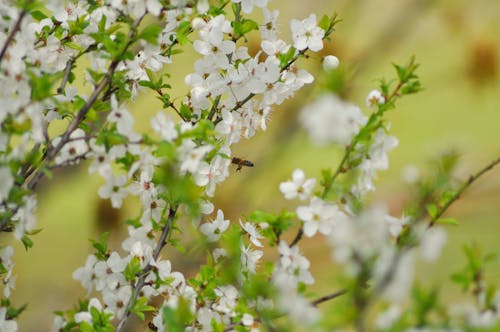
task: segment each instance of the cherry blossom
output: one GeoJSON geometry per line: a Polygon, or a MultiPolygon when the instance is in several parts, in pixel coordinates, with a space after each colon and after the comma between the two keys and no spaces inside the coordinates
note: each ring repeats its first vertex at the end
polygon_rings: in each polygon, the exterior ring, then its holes
{"type": "Polygon", "coordinates": [[[310,197],[311,194],[316,185],[316,179],[312,178],[306,180],[304,172],[300,169],[296,169],[292,174],[292,181],[282,182],[280,185],[280,190],[284,195],[286,199],[294,199],[298,197],[301,200],[305,200],[310,197]]]}
{"type": "Polygon", "coordinates": [[[324,37],[325,31],[317,26],[316,14],[311,14],[309,17],[300,21],[293,18],[290,22],[290,26],[293,38],[294,43],[294,47],[300,51],[304,50],[308,48],[312,51],[320,51],[323,47],[323,43],[322,38],[324,37]]]}

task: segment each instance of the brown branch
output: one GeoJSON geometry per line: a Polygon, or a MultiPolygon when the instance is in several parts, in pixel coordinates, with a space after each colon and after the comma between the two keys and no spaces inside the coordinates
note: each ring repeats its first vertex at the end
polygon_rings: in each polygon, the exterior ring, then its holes
{"type": "Polygon", "coordinates": [[[491,162],[474,174],[469,176],[469,177],[461,186],[456,192],[438,211],[435,216],[433,216],[428,226],[428,228],[432,227],[456,200],[458,200],[465,190],[468,188],[475,182],[483,175],[492,169],[500,163],[500,157],[499,157],[491,162]]]}
{"type": "Polygon", "coordinates": [[[346,289],[342,289],[340,290],[335,292],[321,297],[311,302],[311,305],[315,306],[315,307],[323,303],[339,297],[347,293],[349,291],[346,289]]]}
{"type": "MultiPolygon", "coordinates": [[[[121,332],[124,328],[131,311],[137,300],[141,290],[145,284],[145,280],[148,274],[148,272],[152,270],[153,266],[149,263],[143,270],[141,275],[134,287],[133,292],[133,297],[129,302],[126,309],[124,315],[119,322],[116,329],[116,332],[121,332]]],[[[158,242],[153,252],[153,260],[157,261],[161,251],[166,244],[167,238],[171,231],[173,222],[177,212],[178,206],[174,206],[169,209],[169,215],[164,227],[162,233],[158,242]]]]}
{"type": "Polygon", "coordinates": [[[22,21],[25,16],[27,12],[24,8],[20,13],[18,18],[13,28],[7,38],[1,51],[0,52],[0,63],[2,62],[3,58],[6,53],[8,48],[14,37],[14,36],[20,29],[22,21]]]}

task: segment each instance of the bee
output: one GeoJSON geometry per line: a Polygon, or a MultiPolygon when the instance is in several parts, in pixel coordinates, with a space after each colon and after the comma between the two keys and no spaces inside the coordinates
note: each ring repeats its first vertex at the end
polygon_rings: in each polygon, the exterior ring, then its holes
{"type": "Polygon", "coordinates": [[[254,165],[254,163],[248,160],[243,159],[238,157],[233,157],[231,160],[232,163],[236,165],[237,165],[237,167],[236,171],[240,171],[243,167],[243,166],[248,167],[253,167],[254,165]]]}

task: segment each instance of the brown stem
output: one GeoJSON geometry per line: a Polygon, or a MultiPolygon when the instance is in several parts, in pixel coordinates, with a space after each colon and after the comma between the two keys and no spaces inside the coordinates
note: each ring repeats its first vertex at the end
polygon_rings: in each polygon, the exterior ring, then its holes
{"type": "MultiPolygon", "coordinates": [[[[150,262],[143,270],[141,275],[134,287],[133,292],[133,296],[131,300],[130,300],[123,317],[122,317],[117,326],[116,332],[121,332],[124,328],[131,311],[137,300],[141,290],[144,286],[146,277],[153,267],[150,262]]],[[[169,209],[169,215],[164,228],[160,237],[153,252],[153,260],[157,261],[161,251],[166,244],[167,238],[172,228],[172,224],[177,212],[178,206],[174,206],[169,209]]]]}
{"type": "Polygon", "coordinates": [[[311,305],[316,306],[323,303],[339,297],[347,293],[348,292],[347,289],[342,289],[340,290],[335,292],[321,297],[311,302],[311,305]]]}
{"type": "Polygon", "coordinates": [[[6,52],[15,35],[20,29],[22,21],[25,16],[27,12],[23,9],[20,13],[18,18],[13,28],[7,38],[0,52],[0,63],[1,63],[6,52]]]}
{"type": "Polygon", "coordinates": [[[438,220],[448,209],[456,200],[458,200],[465,190],[468,188],[483,175],[487,172],[493,169],[496,165],[500,164],[500,157],[499,157],[491,162],[474,174],[469,176],[469,177],[461,186],[456,192],[438,211],[435,216],[433,216],[428,226],[428,228],[432,227],[438,220]]]}

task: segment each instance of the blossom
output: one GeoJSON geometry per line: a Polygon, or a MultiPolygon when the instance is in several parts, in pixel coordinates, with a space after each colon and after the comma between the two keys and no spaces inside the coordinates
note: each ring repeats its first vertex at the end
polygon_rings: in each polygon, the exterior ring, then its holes
{"type": "MultiPolygon", "coordinates": [[[[61,148],[59,153],[54,160],[56,164],[60,165],[66,162],[76,162],[78,158],[83,156],[88,150],[88,146],[85,141],[86,133],[81,129],[77,127],[69,136],[69,141],[64,143],[64,144],[61,148]]],[[[53,146],[57,146],[60,144],[62,137],[57,137],[52,142],[53,146]]]]}
{"type": "Polygon", "coordinates": [[[322,39],[325,35],[325,31],[319,27],[317,25],[316,15],[312,13],[309,17],[301,21],[294,19],[291,20],[290,23],[294,45],[295,48],[300,51],[304,50],[308,48],[312,51],[317,52],[323,48],[323,43],[322,39]]]}
{"type": "Polygon", "coordinates": [[[219,297],[214,306],[213,305],[214,310],[218,311],[224,314],[228,314],[231,313],[236,305],[236,301],[239,295],[237,289],[231,285],[222,286],[215,288],[214,293],[219,297]]]}
{"type": "Polygon", "coordinates": [[[304,107],[299,116],[301,124],[306,129],[313,140],[318,144],[323,144],[332,142],[345,145],[350,143],[351,139],[359,132],[360,127],[366,123],[367,119],[358,107],[352,104],[343,101],[337,96],[333,94],[324,94],[312,103],[304,107]]]}
{"type": "Polygon", "coordinates": [[[321,234],[328,235],[332,230],[336,220],[344,218],[344,213],[335,205],[330,204],[317,197],[313,197],[308,206],[299,206],[296,211],[298,218],[304,222],[303,229],[305,236],[311,237],[319,231],[321,234]]]}
{"type": "Polygon", "coordinates": [[[375,89],[370,91],[366,98],[366,102],[367,106],[373,106],[379,104],[384,104],[385,102],[385,98],[379,90],[378,90],[375,89]]]}
{"type": "Polygon", "coordinates": [[[261,247],[264,245],[258,240],[263,238],[263,237],[259,232],[255,226],[254,224],[248,222],[244,223],[241,222],[241,220],[240,220],[240,224],[244,231],[248,233],[250,236],[250,241],[256,246],[261,247]]]}
{"type": "Polygon", "coordinates": [[[322,61],[323,65],[323,69],[329,71],[327,70],[332,70],[337,68],[339,65],[339,60],[336,56],[330,55],[326,56],[325,56],[322,61]]]}
{"type": "Polygon", "coordinates": [[[248,14],[252,12],[253,11],[253,7],[256,6],[261,8],[265,8],[266,7],[269,0],[232,0],[233,3],[241,3],[241,7],[243,12],[248,14]]]}
{"type": "Polygon", "coordinates": [[[17,322],[13,320],[7,319],[7,308],[5,307],[0,307],[0,330],[4,332],[17,332],[18,329],[17,322]]]}
{"type": "Polygon", "coordinates": [[[171,142],[177,138],[178,134],[175,128],[175,124],[171,118],[165,116],[163,112],[159,112],[155,117],[151,119],[151,126],[153,130],[159,133],[164,140],[171,142]]]}
{"type": "Polygon", "coordinates": [[[379,128],[375,133],[372,144],[370,147],[367,155],[368,157],[363,159],[358,168],[362,173],[358,176],[358,181],[352,188],[353,193],[358,196],[361,196],[370,191],[376,190],[372,180],[376,177],[376,172],[380,170],[386,170],[389,166],[389,161],[387,153],[396,147],[399,142],[397,138],[386,134],[385,128],[379,128]]]}
{"type": "Polygon", "coordinates": [[[14,178],[10,171],[9,167],[3,166],[4,165],[0,166],[0,183],[2,184],[0,187],[0,202],[2,202],[8,198],[9,193],[13,186],[14,182],[14,178]]]}
{"type": "Polygon", "coordinates": [[[446,230],[442,227],[432,227],[424,232],[424,233],[419,246],[419,251],[421,256],[425,261],[432,262],[439,258],[442,249],[445,244],[447,239],[447,235],[446,230]]]}
{"type": "Polygon", "coordinates": [[[307,258],[300,254],[299,247],[295,245],[291,247],[284,241],[280,241],[278,249],[280,254],[280,265],[276,268],[273,279],[280,280],[285,283],[295,285],[300,282],[307,284],[314,284],[314,279],[309,271],[310,263],[307,258]]]}
{"type": "Polygon", "coordinates": [[[280,185],[280,190],[284,195],[286,199],[293,199],[298,197],[300,200],[304,200],[308,198],[311,194],[316,184],[316,179],[314,178],[306,179],[304,172],[300,169],[296,169],[292,174],[292,181],[282,182],[280,185]]]}
{"type": "Polygon", "coordinates": [[[256,269],[258,262],[262,257],[264,253],[260,250],[252,250],[250,246],[246,247],[242,246],[241,249],[241,260],[242,266],[246,268],[246,270],[252,273],[256,273],[256,269]]]}
{"type": "Polygon", "coordinates": [[[127,196],[127,191],[124,186],[127,181],[125,175],[121,175],[117,176],[111,174],[105,179],[107,180],[105,184],[99,188],[98,193],[101,198],[107,199],[107,198],[111,199],[112,206],[115,208],[120,208],[122,204],[123,199],[127,196]]]}
{"type": "Polygon", "coordinates": [[[205,223],[200,226],[200,230],[205,236],[206,234],[208,242],[213,242],[219,240],[221,233],[225,232],[228,229],[230,222],[229,220],[225,220],[223,211],[219,209],[217,212],[217,216],[215,220],[210,223],[205,223]]]}

